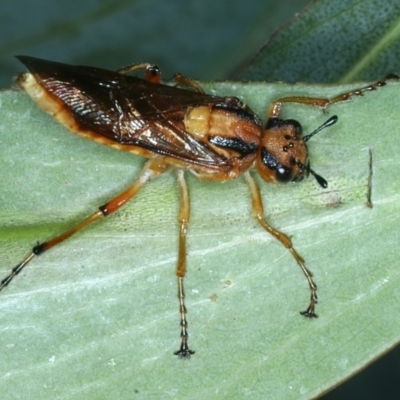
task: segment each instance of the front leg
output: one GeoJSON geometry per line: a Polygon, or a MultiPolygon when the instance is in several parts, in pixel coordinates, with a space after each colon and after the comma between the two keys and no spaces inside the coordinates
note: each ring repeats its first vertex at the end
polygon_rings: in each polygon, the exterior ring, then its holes
{"type": "Polygon", "coordinates": [[[329,106],[335,103],[341,102],[349,100],[352,96],[363,96],[365,92],[376,90],[380,87],[385,86],[389,80],[397,80],[400,78],[394,74],[388,74],[385,78],[378,81],[372,84],[345,92],[331,98],[320,98],[297,96],[293,96],[281,98],[271,103],[269,108],[267,117],[270,118],[279,117],[281,111],[282,103],[296,103],[309,105],[318,107],[324,110],[329,106]]]}
{"type": "Polygon", "coordinates": [[[260,193],[259,188],[255,181],[247,171],[244,175],[246,181],[249,187],[252,199],[252,205],[253,215],[261,226],[269,233],[282,243],[290,252],[302,270],[307,279],[310,290],[310,302],[306,310],[301,312],[300,313],[306,317],[311,318],[316,318],[318,317],[315,311],[315,306],[317,302],[317,287],[312,278],[312,273],[306,268],[304,259],[299,255],[293,246],[291,239],[285,234],[270,226],[265,220],[263,206],[260,193]]]}

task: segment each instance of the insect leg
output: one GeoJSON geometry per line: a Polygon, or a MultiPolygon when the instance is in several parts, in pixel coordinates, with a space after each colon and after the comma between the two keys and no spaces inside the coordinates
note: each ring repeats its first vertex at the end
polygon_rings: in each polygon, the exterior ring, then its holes
{"type": "Polygon", "coordinates": [[[190,358],[190,354],[194,354],[194,351],[189,349],[188,344],[188,337],[187,326],[188,326],[186,318],[187,311],[184,302],[185,295],[184,292],[184,278],[186,270],[186,237],[187,227],[190,216],[190,205],[188,189],[183,170],[176,170],[180,197],[180,209],[178,219],[180,227],[178,263],[177,264],[178,292],[180,314],[181,336],[181,342],[180,349],[173,353],[181,358],[190,358]]]}
{"type": "Polygon", "coordinates": [[[197,91],[202,94],[206,94],[205,93],[201,86],[194,80],[185,76],[180,73],[176,73],[173,78],[174,82],[175,80],[179,86],[186,87],[193,89],[197,91]]]}
{"type": "Polygon", "coordinates": [[[100,219],[116,211],[136,195],[148,180],[164,172],[169,167],[165,165],[154,159],[148,161],[137,178],[133,185],[123,192],[103,205],[99,207],[97,211],[73,227],[47,241],[34,246],[30,254],[20,262],[17,266],[13,268],[10,274],[0,282],[0,290],[7,286],[10,282],[35,256],[39,255],[61,243],[81,230],[91,223],[100,219]]]}
{"type": "Polygon", "coordinates": [[[127,74],[140,69],[144,69],[145,71],[145,79],[153,83],[159,84],[161,80],[161,74],[159,69],[157,65],[148,63],[141,63],[137,64],[133,64],[123,68],[117,70],[118,73],[123,74],[127,74]]]}
{"type": "Polygon", "coordinates": [[[394,74],[389,74],[384,78],[372,84],[365,86],[361,88],[351,90],[347,92],[342,93],[334,97],[330,98],[319,98],[296,96],[285,97],[277,100],[270,105],[268,112],[268,118],[275,117],[279,117],[282,103],[299,103],[318,107],[324,110],[330,105],[339,102],[347,101],[354,96],[360,96],[364,95],[364,92],[372,91],[378,88],[386,85],[388,80],[397,80],[400,78],[394,74]]]}
{"type": "Polygon", "coordinates": [[[259,188],[257,184],[248,171],[244,175],[249,187],[252,199],[252,208],[254,217],[264,229],[278,240],[289,250],[306,277],[309,284],[310,292],[310,303],[306,310],[300,313],[303,315],[310,318],[316,318],[315,310],[315,306],[317,302],[317,295],[316,293],[317,287],[312,278],[312,273],[306,268],[304,259],[300,256],[294,248],[291,240],[288,236],[269,225],[265,220],[263,206],[259,188]]]}
{"type": "MultiPolygon", "coordinates": [[[[148,63],[141,63],[137,64],[133,64],[123,68],[117,70],[118,73],[123,74],[127,74],[140,69],[145,69],[145,79],[150,82],[160,84],[161,80],[161,74],[159,69],[157,65],[148,63]]],[[[194,89],[200,93],[204,94],[205,92],[198,83],[194,80],[183,75],[179,73],[176,73],[173,78],[174,82],[175,80],[179,86],[188,87],[194,89]]]]}

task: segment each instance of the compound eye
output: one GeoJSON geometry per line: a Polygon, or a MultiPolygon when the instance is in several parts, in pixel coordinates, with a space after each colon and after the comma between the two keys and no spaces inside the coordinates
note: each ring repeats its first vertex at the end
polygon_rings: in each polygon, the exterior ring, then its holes
{"type": "Polygon", "coordinates": [[[293,179],[293,171],[292,169],[282,165],[278,165],[276,171],[276,177],[278,182],[284,183],[291,182],[293,179]]]}
{"type": "Polygon", "coordinates": [[[292,181],[294,176],[294,171],[292,167],[288,167],[279,162],[276,156],[270,152],[264,147],[261,147],[259,155],[256,162],[257,168],[259,173],[264,180],[271,183],[286,183],[292,181]]]}

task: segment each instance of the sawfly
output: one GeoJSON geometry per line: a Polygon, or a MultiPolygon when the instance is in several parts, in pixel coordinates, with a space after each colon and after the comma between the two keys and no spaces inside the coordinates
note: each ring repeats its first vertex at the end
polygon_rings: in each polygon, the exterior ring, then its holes
{"type": "Polygon", "coordinates": [[[298,254],[288,236],[269,225],[265,218],[260,190],[250,172],[254,167],[266,183],[300,182],[311,173],[321,187],[326,188],[328,182],[310,168],[307,145],[308,140],[323,128],[333,125],[339,119],[334,115],[313,132],[303,137],[302,125],[297,120],[280,118],[283,103],[300,103],[318,107],[324,110],[330,105],[384,85],[391,76],[365,87],[344,93],[330,99],[293,96],[278,99],[269,105],[265,126],[253,111],[236,97],[221,97],[205,94],[201,86],[195,81],[179,74],[174,76],[175,86],[162,84],[160,71],[157,66],[148,63],[134,64],[115,72],[93,67],[68,65],[25,56],[17,56],[30,72],[19,74],[17,82],[40,107],[73,133],[110,147],[149,158],[139,175],[130,187],[98,208],[95,212],[75,226],[48,240],[35,245],[29,254],[13,268],[10,274],[0,282],[1,291],[32,259],[66,240],[90,224],[116,211],[135,196],[148,181],[171,169],[175,169],[180,198],[179,223],[179,247],[176,273],[177,277],[181,333],[180,349],[174,353],[182,358],[188,358],[195,352],[189,348],[184,289],[184,278],[186,270],[186,240],[190,211],[189,192],[184,173],[189,172],[201,180],[222,182],[234,179],[242,175],[247,183],[251,198],[253,214],[259,224],[288,249],[307,279],[310,292],[310,301],[306,309],[300,313],[309,318],[316,318],[317,288],[303,258],[298,254]],[[127,74],[143,69],[145,80],[127,74]]]}

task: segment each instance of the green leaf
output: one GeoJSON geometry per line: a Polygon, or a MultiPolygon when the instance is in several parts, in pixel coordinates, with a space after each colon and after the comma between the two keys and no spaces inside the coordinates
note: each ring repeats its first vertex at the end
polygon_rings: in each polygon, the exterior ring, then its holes
{"type": "MultiPolygon", "coordinates": [[[[259,181],[268,221],[291,236],[296,248],[305,259],[319,287],[318,319],[310,322],[299,315],[309,302],[306,280],[287,250],[262,230],[251,216],[250,198],[243,179],[222,184],[189,178],[192,212],[188,235],[188,273],[185,281],[191,347],[197,352],[190,361],[184,363],[172,355],[179,345],[179,322],[176,280],[178,194],[172,172],[155,179],[120,212],[92,226],[55,249],[35,259],[1,294],[2,357],[3,397],[11,398],[17,386],[22,397],[30,396],[21,389],[21,382],[38,398],[68,397],[89,398],[175,397],[180,398],[241,398],[250,395],[256,398],[311,398],[344,379],[399,341],[399,200],[397,118],[399,83],[392,83],[380,90],[330,108],[328,113],[339,115],[339,122],[310,141],[312,167],[329,181],[329,189],[321,189],[312,178],[299,184],[269,185],[259,181]],[[366,206],[372,161],[372,209],[366,206]]],[[[24,94],[10,91],[1,93],[0,212],[0,265],[4,275],[29,252],[30,247],[79,221],[134,181],[144,159],[98,145],[70,134],[34,106],[24,94]]],[[[262,116],[272,100],[286,95],[334,96],[348,87],[222,83],[204,85],[207,91],[240,96],[262,116]]],[[[299,119],[308,133],[328,118],[321,111],[302,105],[286,105],[282,116],[299,119]]]]}
{"type": "MultiPolygon", "coordinates": [[[[267,235],[252,218],[247,187],[241,179],[224,184],[202,183],[189,177],[193,213],[188,236],[188,273],[186,283],[190,344],[197,351],[190,362],[180,362],[171,353],[179,347],[179,321],[174,271],[177,253],[177,231],[178,195],[172,172],[152,181],[129,206],[33,261],[0,295],[2,337],[1,390],[3,398],[165,398],[242,398],[249,394],[256,398],[307,398],[316,396],[355,373],[398,342],[399,267],[398,161],[397,118],[398,85],[392,84],[378,92],[331,108],[330,114],[339,114],[339,123],[310,141],[312,167],[329,181],[329,189],[321,190],[312,179],[297,185],[276,186],[260,183],[268,221],[289,235],[319,284],[318,321],[307,321],[297,314],[307,305],[308,289],[304,278],[289,253],[267,235]],[[365,207],[371,149],[373,170],[372,210],[365,207]]],[[[1,70],[5,87],[18,69],[11,55],[26,54],[72,63],[117,68],[134,61],[158,62],[166,78],[177,70],[189,76],[213,79],[225,76],[252,53],[282,21],[303,7],[305,1],[231,1],[212,4],[174,0],[167,3],[156,0],[83,3],[78,7],[47,0],[2,4],[1,70]]],[[[85,141],[67,133],[39,110],[21,93],[7,92],[0,94],[0,172],[0,270],[6,275],[38,240],[44,240],[72,225],[133,182],[145,160],[85,141]]],[[[319,0],[289,26],[290,36],[281,31],[270,41],[275,50],[262,66],[257,79],[299,81],[343,81],[381,77],[388,72],[398,71],[397,2],[319,0]],[[328,34],[332,19],[339,35],[328,34]]],[[[241,97],[263,117],[270,101],[286,94],[334,95],[345,87],[226,84],[208,85],[206,90],[241,97]]],[[[286,106],[283,115],[300,119],[308,133],[328,118],[319,111],[303,106],[286,106]]],[[[257,77],[241,75],[241,80],[257,77]]]]}
{"type": "Polygon", "coordinates": [[[400,3],[396,0],[381,1],[377,0],[352,0],[344,1],[320,0],[314,2],[301,14],[287,26],[276,33],[242,71],[236,75],[237,79],[257,81],[263,80],[272,81],[282,80],[286,82],[331,82],[345,83],[366,80],[372,80],[400,70],[400,3]]]}

